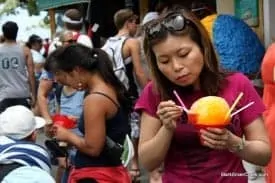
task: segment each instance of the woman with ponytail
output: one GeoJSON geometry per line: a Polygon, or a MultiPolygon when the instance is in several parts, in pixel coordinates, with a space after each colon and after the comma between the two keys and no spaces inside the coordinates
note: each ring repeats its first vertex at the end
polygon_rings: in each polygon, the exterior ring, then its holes
{"type": "Polygon", "coordinates": [[[57,81],[64,85],[67,85],[80,91],[86,91],[86,95],[83,106],[83,113],[80,118],[79,125],[79,130],[83,133],[83,137],[78,136],[71,132],[57,125],[53,125],[52,130],[52,134],[56,139],[67,142],[72,145],[77,149],[75,160],[75,168],[70,172],[69,183],[82,182],[117,182],[126,183],[130,182],[130,178],[125,167],[123,167],[120,159],[120,155],[116,156],[114,151],[110,151],[108,144],[109,139],[116,144],[123,144],[125,137],[130,132],[130,127],[128,123],[128,114],[131,108],[131,104],[127,97],[127,94],[123,84],[118,80],[113,71],[111,63],[107,54],[100,49],[91,49],[78,44],[71,45],[59,48],[50,55],[46,61],[45,69],[53,73],[57,81]]]}

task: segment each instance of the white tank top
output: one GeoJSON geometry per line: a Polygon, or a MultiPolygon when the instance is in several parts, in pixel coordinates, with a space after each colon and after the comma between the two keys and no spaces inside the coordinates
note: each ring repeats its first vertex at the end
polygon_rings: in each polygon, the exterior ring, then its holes
{"type": "Polygon", "coordinates": [[[128,37],[126,36],[113,36],[115,37],[110,37],[106,42],[102,48],[109,56],[112,62],[113,68],[115,74],[128,90],[129,87],[129,80],[126,74],[125,60],[123,59],[122,50],[124,44],[128,37]]]}

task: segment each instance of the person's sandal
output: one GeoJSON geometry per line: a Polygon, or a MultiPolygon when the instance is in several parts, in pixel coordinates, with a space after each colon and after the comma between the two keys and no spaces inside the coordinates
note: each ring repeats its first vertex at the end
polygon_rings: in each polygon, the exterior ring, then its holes
{"type": "Polygon", "coordinates": [[[140,169],[130,169],[129,172],[132,179],[132,183],[140,183],[140,178],[141,174],[140,169]]]}

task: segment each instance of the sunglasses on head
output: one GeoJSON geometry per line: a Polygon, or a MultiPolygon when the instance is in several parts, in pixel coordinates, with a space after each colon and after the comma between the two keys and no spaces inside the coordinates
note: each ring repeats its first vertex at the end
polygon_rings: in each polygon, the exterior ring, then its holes
{"type": "Polygon", "coordinates": [[[182,14],[178,13],[173,13],[169,14],[159,21],[156,21],[148,24],[145,29],[145,34],[146,32],[147,36],[149,39],[150,40],[161,37],[167,33],[167,31],[172,32],[182,31],[185,27],[187,23],[188,25],[190,22],[189,20],[185,18],[182,14]]]}

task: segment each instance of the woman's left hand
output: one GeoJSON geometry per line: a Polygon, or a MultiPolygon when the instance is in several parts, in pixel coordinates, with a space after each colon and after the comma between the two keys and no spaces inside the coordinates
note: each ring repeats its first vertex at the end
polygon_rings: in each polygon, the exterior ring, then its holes
{"type": "Polygon", "coordinates": [[[61,141],[65,141],[67,142],[69,138],[71,132],[69,132],[71,131],[59,125],[53,125],[52,130],[52,132],[55,139],[56,137],[56,139],[61,141]]]}
{"type": "Polygon", "coordinates": [[[201,139],[203,145],[209,147],[213,149],[221,150],[228,149],[229,145],[231,142],[233,134],[228,130],[226,128],[222,129],[218,128],[209,128],[205,129],[201,129],[200,131],[201,139]]]}

